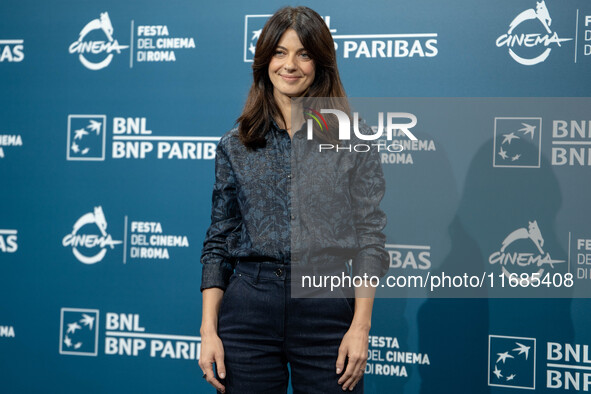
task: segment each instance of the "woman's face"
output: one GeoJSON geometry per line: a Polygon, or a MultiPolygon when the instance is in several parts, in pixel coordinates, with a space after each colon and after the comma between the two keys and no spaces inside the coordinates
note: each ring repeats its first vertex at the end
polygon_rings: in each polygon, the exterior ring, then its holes
{"type": "Polygon", "coordinates": [[[314,62],[303,47],[295,30],[290,28],[282,36],[278,43],[275,53],[270,62],[268,68],[269,77],[274,87],[274,93],[275,97],[280,98],[277,96],[297,97],[303,94],[313,82],[315,77],[315,66],[314,62]]]}

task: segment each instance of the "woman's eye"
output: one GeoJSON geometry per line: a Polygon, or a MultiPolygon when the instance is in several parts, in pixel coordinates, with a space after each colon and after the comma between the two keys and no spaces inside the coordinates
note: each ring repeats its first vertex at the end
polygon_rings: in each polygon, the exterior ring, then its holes
{"type": "Polygon", "coordinates": [[[308,53],[304,53],[306,52],[302,53],[299,55],[305,58],[308,59],[310,58],[308,53]]]}
{"type": "Polygon", "coordinates": [[[280,50],[276,50],[275,52],[275,56],[279,56],[284,55],[284,52],[280,50]]]}

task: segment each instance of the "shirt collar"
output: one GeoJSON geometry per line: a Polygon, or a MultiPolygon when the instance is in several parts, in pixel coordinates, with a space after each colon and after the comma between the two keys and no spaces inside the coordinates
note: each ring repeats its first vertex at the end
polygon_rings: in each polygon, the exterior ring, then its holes
{"type": "Polygon", "coordinates": [[[272,117],[272,125],[275,131],[283,130],[278,126],[278,125],[276,121],[272,117]]]}

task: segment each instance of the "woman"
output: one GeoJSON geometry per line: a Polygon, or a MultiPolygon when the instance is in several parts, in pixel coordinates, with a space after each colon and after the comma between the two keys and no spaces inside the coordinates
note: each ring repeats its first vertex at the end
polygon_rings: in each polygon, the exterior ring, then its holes
{"type": "MultiPolygon", "coordinates": [[[[337,98],[346,96],[336,67],[336,55],[331,35],[325,23],[317,13],[306,7],[285,7],[274,14],[265,25],[257,43],[253,66],[253,83],[238,126],[221,137],[216,154],[216,178],[212,201],[212,222],[207,232],[202,255],[203,271],[201,289],[203,296],[200,364],[204,378],[220,392],[237,393],[286,393],[289,377],[289,363],[294,393],[335,393],[347,390],[362,394],[374,291],[370,286],[367,297],[362,297],[359,289],[355,289],[355,298],[292,298],[290,284],[293,267],[319,260],[332,262],[343,268],[346,261],[343,257],[351,255],[353,273],[383,276],[388,269],[388,255],[384,248],[385,237],[382,232],[386,218],[378,205],[385,191],[380,166],[374,155],[332,155],[360,171],[333,185],[346,188],[319,199],[341,209],[345,222],[339,223],[344,232],[324,232],[315,237],[310,212],[324,213],[331,210],[314,210],[323,204],[311,201],[299,209],[292,200],[294,180],[296,168],[292,166],[292,148],[305,151],[304,130],[295,131],[304,123],[302,111],[291,111],[291,99],[304,96],[337,98]],[[325,252],[312,255],[304,245],[318,244],[316,238],[322,238],[325,252]],[[306,238],[306,242],[294,242],[296,232],[306,238]],[[361,173],[376,173],[369,182],[361,173]]],[[[318,176],[311,187],[326,187],[326,177],[318,176]]]]}

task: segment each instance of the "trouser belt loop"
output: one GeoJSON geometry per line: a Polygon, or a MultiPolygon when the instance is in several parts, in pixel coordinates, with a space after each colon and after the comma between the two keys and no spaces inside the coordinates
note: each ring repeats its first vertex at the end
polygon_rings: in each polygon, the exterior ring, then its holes
{"type": "Polygon", "coordinates": [[[255,285],[258,284],[259,276],[260,275],[260,271],[262,263],[257,263],[256,266],[256,271],[254,283],[255,285]]]}

